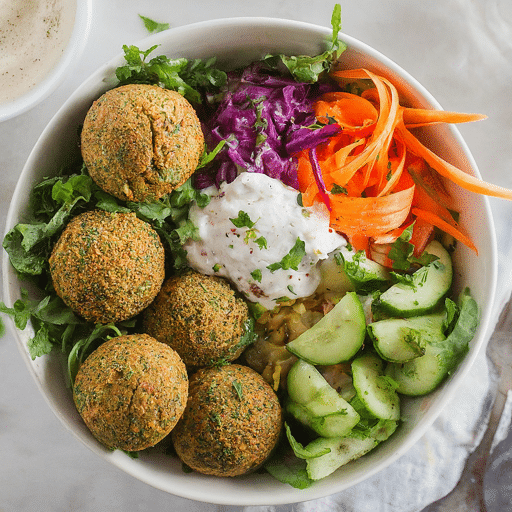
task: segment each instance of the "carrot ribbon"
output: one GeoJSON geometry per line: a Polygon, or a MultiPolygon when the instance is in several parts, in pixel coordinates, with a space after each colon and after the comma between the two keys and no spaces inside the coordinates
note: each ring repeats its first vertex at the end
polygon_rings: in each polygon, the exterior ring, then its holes
{"type": "Polygon", "coordinates": [[[372,243],[390,243],[398,238],[405,227],[413,222],[413,239],[423,247],[436,226],[477,252],[477,248],[452,215],[453,200],[441,179],[445,178],[470,191],[512,200],[512,191],[480,180],[451,165],[421,143],[410,131],[414,128],[442,123],[462,123],[485,119],[483,115],[405,107],[400,104],[398,90],[389,80],[366,69],[348,70],[333,70],[331,77],[340,84],[354,80],[371,80],[375,86],[358,95],[342,91],[325,93],[314,105],[314,113],[321,123],[338,123],[341,130],[313,150],[304,150],[298,153],[298,178],[304,206],[309,206],[318,201],[324,202],[330,211],[331,226],[368,251],[372,243]]]}

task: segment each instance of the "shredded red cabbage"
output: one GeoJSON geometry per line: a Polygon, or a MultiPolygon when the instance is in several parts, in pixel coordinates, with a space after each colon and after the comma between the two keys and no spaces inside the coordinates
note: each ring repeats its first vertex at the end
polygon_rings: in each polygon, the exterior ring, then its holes
{"type": "Polygon", "coordinates": [[[331,88],[327,85],[298,83],[291,77],[278,75],[263,62],[258,61],[245,68],[242,73],[229,73],[225,93],[217,109],[212,117],[206,124],[208,144],[213,148],[222,140],[227,142],[215,159],[214,168],[198,174],[194,184],[199,189],[215,184],[218,188],[223,181],[232,182],[241,170],[263,173],[293,187],[298,189],[297,162],[293,155],[304,149],[314,147],[340,131],[339,125],[328,125],[318,128],[310,128],[317,122],[311,105],[319,95],[331,88]]]}

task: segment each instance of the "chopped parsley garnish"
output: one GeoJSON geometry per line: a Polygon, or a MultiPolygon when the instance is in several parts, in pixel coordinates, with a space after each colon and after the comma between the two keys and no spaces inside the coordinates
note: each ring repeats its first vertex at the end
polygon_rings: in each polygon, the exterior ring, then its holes
{"type": "Polygon", "coordinates": [[[251,275],[254,280],[258,282],[261,282],[262,278],[262,273],[260,269],[255,269],[255,270],[251,272],[251,275]]]}
{"type": "Polygon", "coordinates": [[[202,154],[196,169],[197,170],[205,167],[214,160],[218,153],[219,153],[226,143],[226,140],[221,140],[217,145],[212,151],[208,151],[205,144],[205,149],[202,154]]]}
{"type": "Polygon", "coordinates": [[[257,230],[253,228],[251,228],[247,230],[244,238],[244,243],[247,244],[251,239],[255,239],[257,236],[257,230]]]}
{"type": "Polygon", "coordinates": [[[235,226],[239,228],[246,227],[250,229],[254,226],[256,222],[254,222],[251,220],[249,215],[245,212],[241,210],[238,213],[238,217],[236,218],[230,218],[230,220],[235,226]]]}
{"type": "Polygon", "coordinates": [[[160,23],[153,20],[147,17],[140,15],[138,16],[141,18],[144,23],[145,28],[147,29],[149,33],[156,33],[161,32],[166,30],[170,27],[169,23],[160,23]]]}
{"type": "Polygon", "coordinates": [[[292,294],[296,295],[298,295],[294,292],[293,287],[292,285],[288,285],[287,288],[292,294]]]}
{"type": "Polygon", "coordinates": [[[348,193],[347,189],[337,184],[333,184],[333,185],[330,192],[331,194],[336,195],[342,194],[347,195],[348,193]]]}
{"type": "Polygon", "coordinates": [[[427,265],[438,259],[437,256],[423,252],[418,259],[413,255],[415,247],[410,241],[412,237],[414,225],[414,221],[410,226],[407,227],[393,244],[387,256],[393,261],[393,268],[399,270],[408,270],[412,264],[417,264],[423,266],[427,265]]]}
{"type": "Polygon", "coordinates": [[[260,249],[267,249],[267,240],[262,236],[259,237],[255,239],[255,243],[259,246],[260,249]]]}
{"type": "Polygon", "coordinates": [[[367,269],[364,267],[364,263],[367,259],[364,250],[360,250],[353,254],[352,261],[348,260],[346,262],[340,252],[335,255],[335,260],[338,265],[343,264],[345,265],[345,271],[348,276],[361,281],[365,280],[368,273],[367,269]]]}
{"type": "Polygon", "coordinates": [[[267,240],[262,236],[258,237],[258,230],[254,226],[258,220],[252,221],[249,215],[245,211],[239,210],[237,218],[232,218],[228,219],[238,228],[242,228],[244,227],[248,228],[245,234],[244,239],[244,243],[248,244],[250,240],[254,240],[260,249],[267,249],[267,240]]]}
{"type": "Polygon", "coordinates": [[[298,270],[298,267],[306,253],[305,248],[305,242],[298,238],[297,238],[294,246],[290,249],[289,253],[284,256],[280,262],[277,262],[267,266],[267,267],[272,273],[280,269],[287,270],[289,269],[298,270]]]}
{"type": "Polygon", "coordinates": [[[393,279],[396,284],[401,284],[405,286],[409,286],[416,290],[416,284],[413,279],[413,274],[404,274],[392,272],[390,272],[390,275],[393,279]]]}
{"type": "Polygon", "coordinates": [[[232,385],[239,399],[242,401],[244,397],[243,394],[242,385],[237,380],[233,380],[232,385]]]}
{"type": "Polygon", "coordinates": [[[267,140],[268,120],[263,116],[263,112],[265,107],[265,103],[264,102],[268,99],[264,96],[260,97],[255,100],[250,100],[253,104],[256,114],[256,120],[254,124],[255,131],[257,129],[256,145],[259,146],[263,144],[267,140]]]}

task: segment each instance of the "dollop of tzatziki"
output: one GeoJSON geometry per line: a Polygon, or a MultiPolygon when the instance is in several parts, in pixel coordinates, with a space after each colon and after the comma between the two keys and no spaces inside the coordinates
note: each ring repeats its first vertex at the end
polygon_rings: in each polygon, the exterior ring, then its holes
{"type": "Polygon", "coordinates": [[[195,204],[190,209],[189,218],[198,229],[199,240],[189,240],[185,245],[189,265],[200,273],[225,277],[250,301],[259,303],[267,309],[273,309],[279,301],[309,296],[314,293],[322,278],[317,263],[327,258],[332,251],[346,244],[346,240],[329,226],[329,214],[324,205],[306,208],[298,204],[298,191],[264,174],[244,172],[231,183],[222,184],[207,206],[202,208],[195,204]]]}

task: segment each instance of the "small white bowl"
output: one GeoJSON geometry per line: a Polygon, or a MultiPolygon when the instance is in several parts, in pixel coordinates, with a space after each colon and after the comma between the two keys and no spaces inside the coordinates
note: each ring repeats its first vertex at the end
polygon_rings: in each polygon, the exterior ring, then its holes
{"type": "MultiPolygon", "coordinates": [[[[76,411],[70,391],[65,384],[62,362],[57,353],[31,361],[26,346],[30,332],[17,332],[19,348],[30,372],[53,411],[67,428],[90,449],[119,468],[154,487],[185,498],[224,505],[274,505],[306,501],[333,494],[360,482],[382,470],[406,452],[422,436],[454,394],[461,381],[469,371],[486,340],[485,335],[490,321],[496,283],[497,251],[491,212],[486,198],[453,188],[453,192],[462,210],[462,222],[480,251],[478,256],[460,244],[455,254],[456,276],[456,291],[467,285],[481,308],[481,321],[469,353],[455,373],[434,393],[422,398],[404,400],[403,413],[405,420],[391,438],[362,458],[349,464],[304,491],[280,483],[267,474],[255,474],[243,477],[221,479],[183,471],[179,459],[144,454],[136,461],[122,452],[107,450],[93,438],[76,411]]],[[[144,50],[155,44],[161,45],[155,53],[172,57],[205,58],[217,56],[219,64],[232,66],[247,63],[269,52],[292,54],[316,54],[324,50],[331,35],[330,29],[299,22],[261,18],[233,18],[199,23],[177,28],[151,36],[137,45],[144,50]]],[[[102,67],[81,85],[57,113],[41,135],[24,168],[16,188],[7,220],[8,230],[22,219],[32,185],[70,159],[71,148],[76,148],[79,126],[92,102],[106,90],[116,67],[125,61],[121,55],[102,67]]],[[[364,44],[350,37],[341,35],[348,47],[340,59],[348,67],[367,67],[392,79],[409,105],[428,108],[441,108],[435,99],[410,75],[386,57],[364,44]]],[[[456,128],[447,126],[429,129],[428,143],[441,156],[473,175],[480,176],[473,158],[456,128]]],[[[20,295],[20,284],[5,255],[3,263],[5,302],[12,304],[20,295]]]]}
{"type": "MultiPolygon", "coordinates": [[[[74,17],[73,28],[61,56],[54,66],[44,74],[41,73],[41,80],[33,86],[27,89],[22,95],[5,102],[0,102],[0,122],[13,118],[27,111],[49,96],[58,86],[70,72],[79,59],[85,46],[90,30],[92,14],[92,0],[64,0],[63,4],[65,8],[70,10],[70,18],[74,17]]],[[[45,55],[39,57],[44,61],[45,55]]]]}

